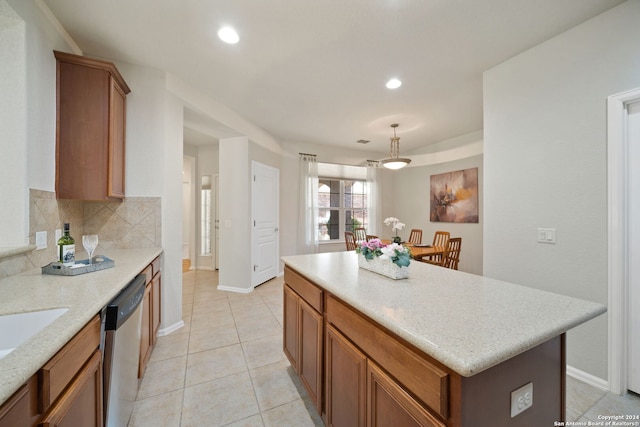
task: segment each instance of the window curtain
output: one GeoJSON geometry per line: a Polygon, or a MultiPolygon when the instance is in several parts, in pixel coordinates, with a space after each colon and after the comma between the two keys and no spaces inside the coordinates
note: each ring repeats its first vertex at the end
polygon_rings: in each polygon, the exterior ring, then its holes
{"type": "Polygon", "coordinates": [[[299,180],[300,184],[298,226],[298,254],[318,253],[318,187],[319,183],[318,178],[318,167],[316,155],[300,153],[299,164],[299,180]]]}
{"type": "Polygon", "coordinates": [[[367,229],[367,234],[379,235],[378,228],[381,218],[381,193],[380,162],[369,160],[367,162],[367,206],[369,218],[369,225],[367,229]]]}

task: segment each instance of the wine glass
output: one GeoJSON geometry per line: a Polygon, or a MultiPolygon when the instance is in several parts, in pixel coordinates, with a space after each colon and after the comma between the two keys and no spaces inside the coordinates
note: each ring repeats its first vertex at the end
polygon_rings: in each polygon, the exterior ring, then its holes
{"type": "Polygon", "coordinates": [[[97,247],[98,243],[98,235],[93,234],[95,235],[83,235],[82,237],[82,241],[83,245],[89,256],[89,265],[93,264],[92,263],[93,254],[97,247]]]}

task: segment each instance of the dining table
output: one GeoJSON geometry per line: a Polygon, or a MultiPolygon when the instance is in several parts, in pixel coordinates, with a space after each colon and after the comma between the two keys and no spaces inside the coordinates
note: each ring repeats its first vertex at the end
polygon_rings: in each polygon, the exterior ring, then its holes
{"type": "MultiPolygon", "coordinates": [[[[443,255],[445,250],[445,246],[435,246],[428,244],[417,244],[406,242],[400,242],[408,248],[411,254],[412,258],[417,259],[427,256],[434,256],[443,255]]],[[[381,242],[385,244],[389,244],[394,241],[386,239],[381,239],[381,242]]]]}

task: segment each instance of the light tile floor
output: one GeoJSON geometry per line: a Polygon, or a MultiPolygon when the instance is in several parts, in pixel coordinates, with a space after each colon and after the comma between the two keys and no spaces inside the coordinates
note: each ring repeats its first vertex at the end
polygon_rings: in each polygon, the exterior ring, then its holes
{"type": "MultiPolygon", "coordinates": [[[[251,294],[239,294],[217,290],[218,273],[210,271],[191,271],[183,274],[183,318],[186,326],[167,336],[159,338],[140,386],[130,426],[160,426],[164,427],[193,426],[273,426],[284,427],[323,426],[322,422],[282,351],[282,278],[276,278],[258,287],[251,294]]],[[[567,392],[567,415],[569,421],[600,421],[599,415],[640,415],[640,398],[632,395],[616,396],[569,377],[567,392]]]]}

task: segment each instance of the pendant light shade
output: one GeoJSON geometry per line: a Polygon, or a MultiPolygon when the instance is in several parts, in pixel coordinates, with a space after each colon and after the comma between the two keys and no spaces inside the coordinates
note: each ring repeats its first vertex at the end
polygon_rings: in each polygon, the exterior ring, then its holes
{"type": "Polygon", "coordinates": [[[400,138],[396,136],[396,132],[395,130],[399,125],[394,123],[390,126],[393,128],[394,136],[390,138],[390,158],[382,160],[381,162],[383,166],[389,169],[395,170],[400,169],[408,165],[412,161],[407,158],[399,158],[399,142],[400,138]]]}

